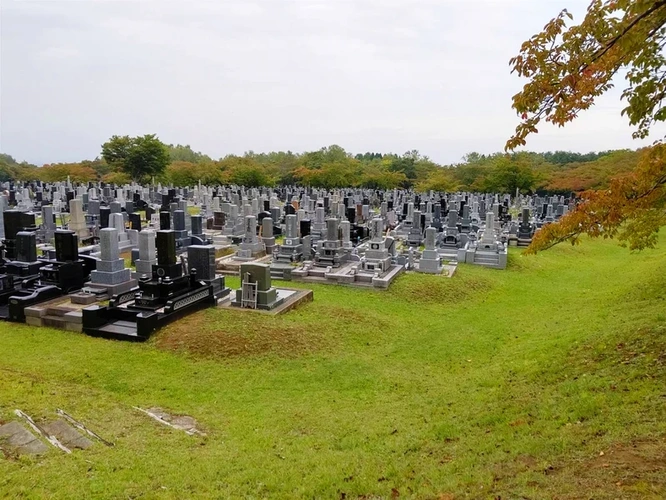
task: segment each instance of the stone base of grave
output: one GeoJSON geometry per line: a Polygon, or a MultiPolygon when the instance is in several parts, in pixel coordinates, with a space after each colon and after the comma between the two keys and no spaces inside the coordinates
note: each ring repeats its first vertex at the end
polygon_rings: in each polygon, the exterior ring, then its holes
{"type": "Polygon", "coordinates": [[[432,274],[440,276],[446,278],[451,278],[454,274],[457,268],[457,263],[449,264],[442,264],[438,272],[423,271],[421,268],[421,261],[415,265],[414,271],[426,274],[432,274]]]}
{"type": "Polygon", "coordinates": [[[277,279],[281,280],[288,281],[292,280],[292,271],[296,267],[290,264],[272,262],[270,266],[271,279],[277,279]]]}
{"type": "Polygon", "coordinates": [[[121,283],[113,284],[89,283],[85,290],[89,293],[96,294],[102,294],[109,298],[130,290],[138,285],[137,279],[133,278],[121,283]]]}
{"type": "Polygon", "coordinates": [[[219,307],[255,313],[259,313],[273,315],[283,314],[293,309],[299,305],[313,300],[313,290],[281,288],[276,288],[278,305],[271,310],[259,309],[241,308],[236,301],[224,301],[219,307]]]}
{"type": "Polygon", "coordinates": [[[349,262],[338,268],[324,268],[316,266],[308,261],[301,266],[294,268],[291,274],[294,281],[298,281],[325,284],[330,284],[345,285],[362,288],[368,288],[387,289],[396,277],[405,270],[403,265],[391,265],[385,273],[379,270],[369,271],[363,271],[361,262],[349,262]]]}
{"type": "Polygon", "coordinates": [[[234,227],[225,226],[222,231],[222,234],[230,238],[240,238],[244,236],[245,232],[244,224],[241,221],[241,224],[234,227]]]}
{"type": "Polygon", "coordinates": [[[410,231],[406,238],[406,241],[408,245],[414,247],[418,247],[422,244],[423,240],[423,236],[419,230],[413,230],[411,231],[410,231]]]}
{"type": "Polygon", "coordinates": [[[439,247],[437,251],[443,262],[453,262],[466,263],[466,254],[467,244],[461,248],[453,247],[439,247]]]}
{"type": "Polygon", "coordinates": [[[80,240],[84,239],[90,236],[90,233],[86,225],[85,221],[78,222],[70,222],[68,225],[69,230],[75,231],[77,235],[80,240]]]}
{"type": "Polygon", "coordinates": [[[433,260],[421,259],[417,264],[415,268],[417,272],[429,274],[441,274],[443,270],[443,267],[440,260],[433,260]]]}
{"type": "Polygon", "coordinates": [[[31,306],[25,307],[26,324],[33,326],[39,326],[55,328],[69,331],[82,332],[82,309],[89,306],[89,304],[74,303],[69,296],[62,296],[47,302],[31,306]]]}
{"type": "MultiPolygon", "coordinates": [[[[256,292],[256,303],[257,309],[270,311],[280,306],[285,299],[285,293],[279,294],[277,288],[272,287],[268,290],[256,292]]],[[[237,307],[241,307],[242,295],[242,289],[237,289],[232,299],[231,305],[237,307]]]]}
{"type": "Polygon", "coordinates": [[[266,254],[265,247],[261,246],[262,247],[256,249],[246,248],[239,248],[235,256],[235,260],[248,261],[256,260],[265,256],[266,254]]]}
{"type": "Polygon", "coordinates": [[[468,264],[473,264],[496,269],[505,269],[507,265],[507,247],[502,248],[493,244],[494,248],[485,248],[483,243],[479,242],[477,246],[468,248],[466,252],[465,262],[468,264]]]}
{"type": "Polygon", "coordinates": [[[215,298],[217,304],[230,299],[231,297],[231,289],[225,286],[224,281],[224,277],[218,276],[214,279],[210,280],[202,280],[206,283],[212,285],[213,289],[213,294],[215,298]]]}
{"type": "Polygon", "coordinates": [[[216,268],[219,273],[227,275],[238,275],[240,272],[240,268],[241,264],[254,263],[270,263],[271,259],[271,255],[265,255],[255,259],[246,260],[240,259],[235,255],[229,255],[216,260],[216,268]]]}
{"type": "Polygon", "coordinates": [[[77,304],[88,305],[92,304],[100,300],[98,296],[93,293],[88,293],[82,290],[81,292],[74,294],[70,295],[70,298],[73,304],[77,304]]]}
{"type": "Polygon", "coordinates": [[[416,266],[415,270],[422,273],[435,274],[441,274],[443,269],[441,259],[438,254],[437,250],[424,250],[419,261],[416,266]]]}
{"type": "Polygon", "coordinates": [[[266,238],[262,237],[262,242],[265,248],[265,253],[268,255],[272,255],[274,247],[276,245],[274,237],[268,237],[266,238]]]}
{"type": "Polygon", "coordinates": [[[152,260],[142,260],[138,259],[135,262],[136,273],[132,273],[132,278],[135,278],[135,275],[139,276],[144,275],[152,276],[152,266],[158,263],[156,259],[152,260]]]}
{"type": "Polygon", "coordinates": [[[208,236],[211,238],[214,245],[226,246],[230,246],[231,244],[231,238],[228,236],[221,234],[214,234],[208,236]]]}

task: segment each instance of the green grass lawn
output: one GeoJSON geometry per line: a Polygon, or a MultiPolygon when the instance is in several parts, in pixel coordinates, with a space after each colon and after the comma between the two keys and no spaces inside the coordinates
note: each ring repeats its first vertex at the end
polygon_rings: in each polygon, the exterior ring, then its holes
{"type": "Polygon", "coordinates": [[[68,456],[54,449],[41,458],[0,458],[0,497],[57,498],[441,498],[666,498],[666,245],[635,255],[611,242],[587,241],[577,248],[562,246],[533,258],[512,249],[506,272],[461,265],[453,279],[411,274],[401,276],[387,292],[314,285],[314,301],[279,318],[237,311],[206,310],[165,328],[145,345],[106,341],[67,332],[0,323],[0,421],[12,420],[16,407],[37,418],[54,417],[56,407],[64,409],[116,444],[112,449],[101,445],[68,456]],[[198,438],[163,426],[132,408],[155,406],[196,418],[207,436],[198,438]]]}

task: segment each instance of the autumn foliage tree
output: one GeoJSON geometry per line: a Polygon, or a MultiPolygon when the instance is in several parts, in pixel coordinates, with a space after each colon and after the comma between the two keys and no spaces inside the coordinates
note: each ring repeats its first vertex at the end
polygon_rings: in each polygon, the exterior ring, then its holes
{"type": "MultiPolygon", "coordinates": [[[[523,44],[519,54],[510,61],[515,73],[530,80],[513,99],[513,107],[521,118],[515,133],[507,142],[506,149],[511,150],[526,144],[526,137],[538,131],[537,126],[543,121],[562,126],[576,118],[580,112],[589,109],[598,97],[613,86],[613,78],[619,71],[626,71],[628,86],[621,95],[627,103],[622,112],[636,128],[632,135],[637,138],[647,137],[654,123],[666,120],[665,98],[666,94],[666,61],[663,51],[666,41],[666,0],[593,0],[581,24],[568,24],[574,18],[565,10],[547,24],[542,31],[523,44]]],[[[587,234],[593,237],[617,238],[633,250],[655,246],[658,229],[666,222],[666,146],[660,141],[643,153],[636,168],[630,173],[612,180],[609,189],[582,193],[582,202],[557,223],[545,226],[535,237],[529,249],[533,253],[563,241],[578,242],[580,235],[587,234]]]]}

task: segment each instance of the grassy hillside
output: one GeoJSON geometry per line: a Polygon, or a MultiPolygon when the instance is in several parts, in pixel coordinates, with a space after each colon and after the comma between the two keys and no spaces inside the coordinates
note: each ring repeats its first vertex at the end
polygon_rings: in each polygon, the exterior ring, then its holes
{"type": "Polygon", "coordinates": [[[0,421],[11,420],[17,407],[37,418],[53,417],[55,408],[63,408],[117,445],[112,449],[101,445],[67,456],[54,450],[40,458],[0,458],[0,496],[42,498],[211,498],[215,497],[286,498],[554,498],[663,498],[666,494],[666,307],[666,246],[633,255],[611,242],[587,242],[576,248],[563,246],[536,257],[523,257],[514,249],[507,272],[462,266],[453,280],[417,275],[402,276],[386,293],[316,285],[314,302],[278,318],[235,311],[207,310],[165,329],[144,346],[112,342],[54,330],[0,324],[0,421]],[[196,418],[208,436],[196,437],[163,427],[131,407],[157,406],[196,418]]]}

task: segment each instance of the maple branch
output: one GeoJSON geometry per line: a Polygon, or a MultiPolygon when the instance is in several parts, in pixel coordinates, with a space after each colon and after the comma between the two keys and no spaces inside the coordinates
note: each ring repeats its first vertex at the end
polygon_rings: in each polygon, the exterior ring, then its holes
{"type": "MultiPolygon", "coordinates": [[[[630,23],[626,27],[601,50],[601,53],[592,57],[592,62],[596,61],[602,57],[623,37],[637,24],[642,20],[666,5],[666,0],[661,0],[653,5],[652,7],[637,17],[630,23]]],[[[656,29],[662,26],[666,21],[663,21],[656,29]]]]}

